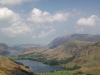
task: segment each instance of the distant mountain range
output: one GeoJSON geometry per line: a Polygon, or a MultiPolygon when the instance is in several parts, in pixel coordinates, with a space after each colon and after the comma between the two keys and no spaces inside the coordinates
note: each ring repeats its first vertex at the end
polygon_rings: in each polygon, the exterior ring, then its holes
{"type": "Polygon", "coordinates": [[[74,41],[75,40],[89,42],[99,42],[100,40],[100,34],[95,35],[87,34],[70,34],[72,35],[67,35],[55,38],[48,46],[51,48],[54,48],[65,43],[69,41],[74,41]]]}
{"type": "Polygon", "coordinates": [[[8,46],[8,45],[4,43],[0,43],[0,55],[5,55],[15,51],[16,50],[14,50],[9,47],[8,46]]]}
{"type": "Polygon", "coordinates": [[[32,44],[23,44],[19,45],[15,45],[11,46],[12,49],[17,50],[26,50],[31,47],[36,47],[40,48],[44,47],[44,45],[32,44]]]}

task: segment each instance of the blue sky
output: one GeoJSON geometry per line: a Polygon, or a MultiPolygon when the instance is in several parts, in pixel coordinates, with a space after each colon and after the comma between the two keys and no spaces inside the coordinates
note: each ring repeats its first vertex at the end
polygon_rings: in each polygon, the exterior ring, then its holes
{"type": "Polygon", "coordinates": [[[100,0],[0,0],[0,41],[9,45],[22,44],[41,44],[46,45],[50,43],[51,41],[57,37],[70,34],[100,34],[100,8],[99,10],[100,4],[100,0]]]}

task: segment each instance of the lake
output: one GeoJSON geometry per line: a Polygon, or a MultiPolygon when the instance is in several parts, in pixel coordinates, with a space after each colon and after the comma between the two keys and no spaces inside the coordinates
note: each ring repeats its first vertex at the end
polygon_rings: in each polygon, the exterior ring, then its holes
{"type": "Polygon", "coordinates": [[[57,70],[64,70],[65,68],[53,66],[49,66],[45,64],[44,64],[41,62],[29,60],[15,60],[15,61],[23,63],[25,66],[29,66],[30,68],[31,73],[32,72],[39,73],[52,71],[57,70]]]}
{"type": "Polygon", "coordinates": [[[19,51],[9,53],[5,55],[2,55],[8,57],[8,56],[12,56],[15,55],[13,56],[19,55],[17,54],[23,52],[23,50],[17,50],[19,51]]]}

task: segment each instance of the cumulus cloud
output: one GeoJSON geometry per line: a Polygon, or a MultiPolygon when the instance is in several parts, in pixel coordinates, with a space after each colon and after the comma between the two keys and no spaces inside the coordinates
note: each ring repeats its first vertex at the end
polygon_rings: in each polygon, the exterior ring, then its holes
{"type": "Polygon", "coordinates": [[[53,28],[53,26],[43,26],[44,29],[49,29],[53,28]]]}
{"type": "Polygon", "coordinates": [[[12,6],[18,4],[20,4],[24,2],[37,1],[35,0],[0,0],[0,4],[3,5],[12,6]]]}
{"type": "Polygon", "coordinates": [[[41,32],[38,37],[38,38],[42,38],[47,36],[56,31],[54,27],[53,29],[52,29],[49,31],[48,32],[42,31],[41,32]]]}
{"type": "Polygon", "coordinates": [[[46,12],[44,12],[36,8],[34,8],[31,12],[29,18],[27,20],[31,22],[38,23],[44,23],[53,22],[62,21],[66,21],[68,19],[69,13],[59,13],[53,14],[53,15],[48,12],[44,11],[46,12]]]}
{"type": "Polygon", "coordinates": [[[33,29],[31,26],[27,26],[27,24],[26,23],[18,22],[19,23],[15,23],[11,26],[6,28],[1,28],[1,30],[4,34],[10,36],[8,37],[13,37],[17,35],[18,34],[23,34],[30,33],[34,30],[33,29]]]}
{"type": "Polygon", "coordinates": [[[80,18],[77,22],[78,25],[86,25],[91,26],[95,25],[98,20],[99,22],[99,18],[95,15],[93,15],[88,18],[80,18]]]}
{"type": "Polygon", "coordinates": [[[21,19],[19,15],[20,14],[15,13],[11,10],[5,7],[1,7],[3,8],[0,8],[0,20],[1,24],[3,21],[4,23],[7,22],[8,23],[9,22],[10,23],[20,21],[21,19]]]}

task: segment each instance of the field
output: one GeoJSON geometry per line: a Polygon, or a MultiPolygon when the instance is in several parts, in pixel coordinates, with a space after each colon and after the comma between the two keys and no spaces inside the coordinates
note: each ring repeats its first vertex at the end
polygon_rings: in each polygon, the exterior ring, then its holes
{"type": "Polygon", "coordinates": [[[48,72],[41,75],[73,75],[82,74],[82,72],[78,71],[56,71],[52,72],[48,72]]]}

